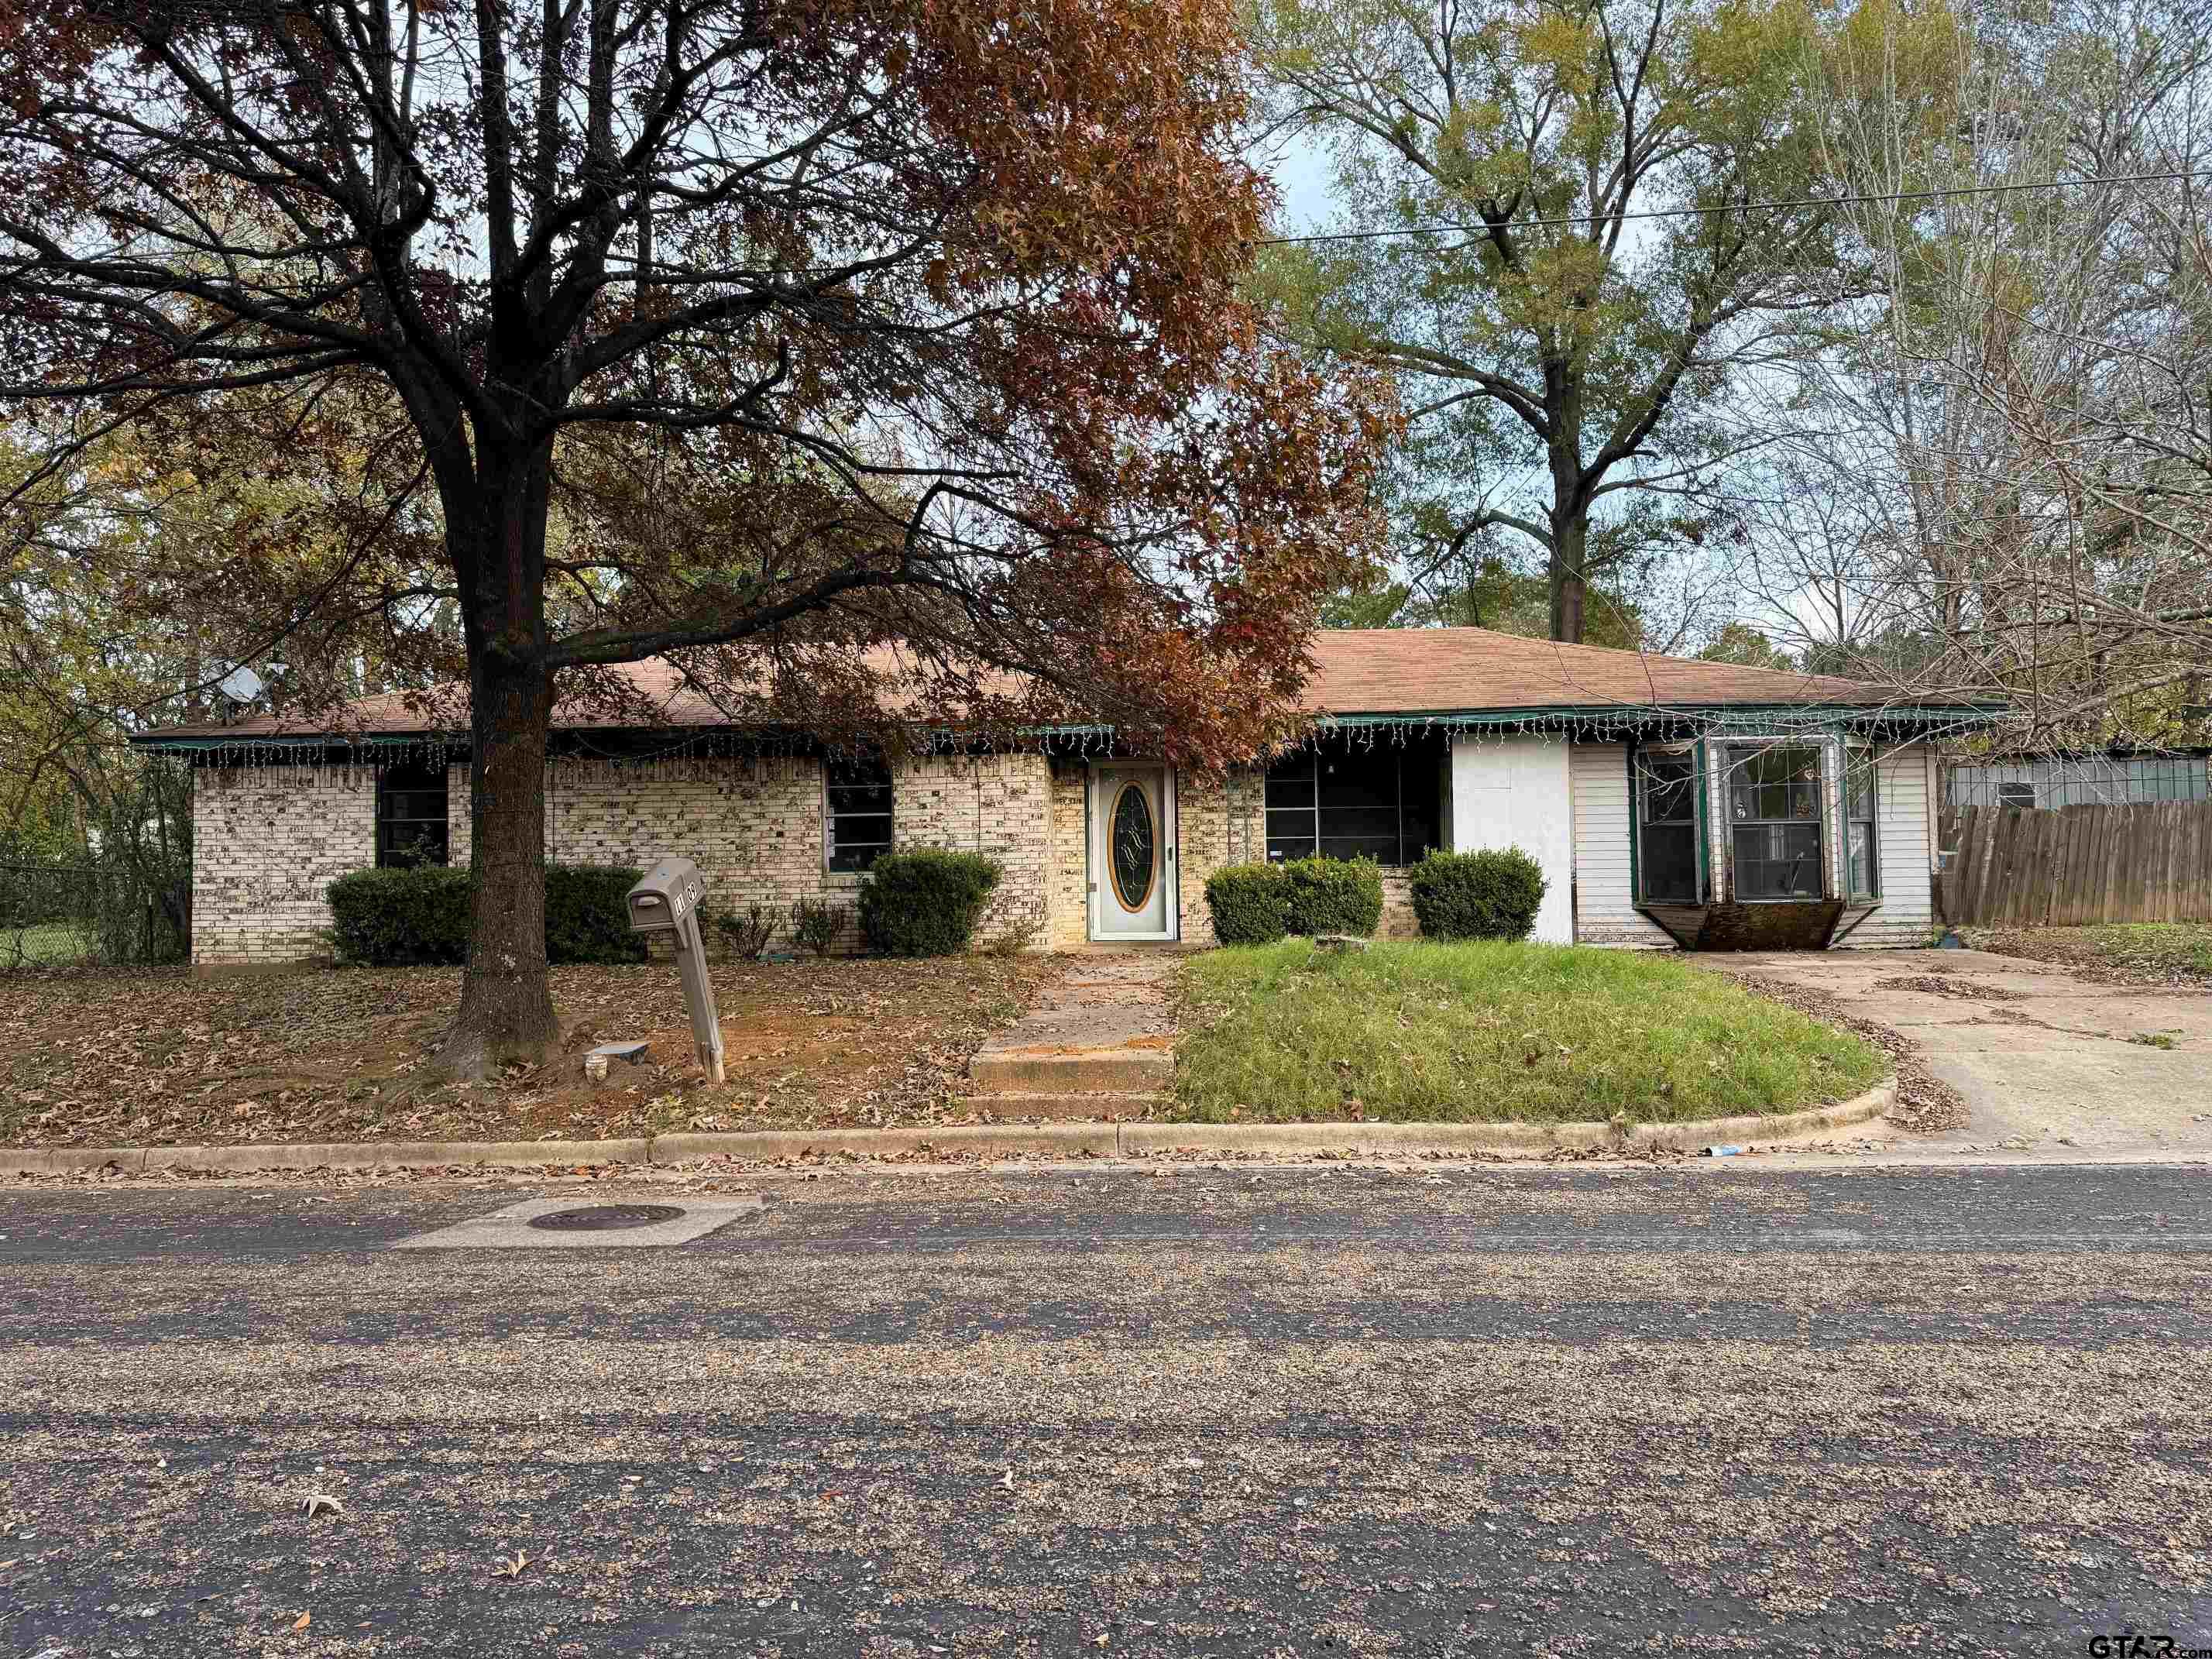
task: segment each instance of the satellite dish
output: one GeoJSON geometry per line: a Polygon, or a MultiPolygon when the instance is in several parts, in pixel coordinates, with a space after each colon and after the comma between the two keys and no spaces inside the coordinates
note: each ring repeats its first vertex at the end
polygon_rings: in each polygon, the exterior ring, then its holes
{"type": "Polygon", "coordinates": [[[240,665],[218,684],[218,690],[234,702],[243,705],[250,705],[259,696],[264,688],[264,681],[251,667],[240,665]]]}

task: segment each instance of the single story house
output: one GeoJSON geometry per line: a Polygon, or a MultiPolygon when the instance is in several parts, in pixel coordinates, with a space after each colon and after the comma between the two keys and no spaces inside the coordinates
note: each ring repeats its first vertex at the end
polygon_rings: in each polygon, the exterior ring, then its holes
{"type": "MultiPolygon", "coordinates": [[[[1408,869],[1427,849],[1520,846],[1549,878],[1536,939],[1629,947],[1908,946],[1926,942],[1940,740],[1990,720],[1987,706],[1911,704],[1861,683],[1456,629],[1322,631],[1314,641],[1313,739],[1291,753],[1205,778],[1118,747],[1109,730],[1042,732],[1019,746],[977,754],[951,744],[885,765],[836,760],[804,739],[750,744],[665,663],[629,670],[658,715],[618,726],[556,709],[547,788],[547,854],[558,862],[647,865],[667,853],[696,859],[722,905],[851,894],[883,849],[925,844],[981,851],[1005,866],[982,931],[1051,946],[1091,942],[1211,941],[1205,881],[1232,861],[1367,854],[1385,866],[1386,934],[1412,934],[1408,869]]],[[[138,747],[188,756],[195,766],[192,955],[196,965],[276,962],[314,954],[332,878],[375,863],[469,858],[467,733],[433,730],[395,697],[356,703],[330,731],[306,731],[270,717],[144,735],[138,747]]]]}

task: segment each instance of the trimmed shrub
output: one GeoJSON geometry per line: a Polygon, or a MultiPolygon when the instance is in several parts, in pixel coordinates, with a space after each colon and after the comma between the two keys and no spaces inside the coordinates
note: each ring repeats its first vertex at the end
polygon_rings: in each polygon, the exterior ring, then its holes
{"type": "Polygon", "coordinates": [[[912,957],[954,955],[967,949],[1002,871],[998,862],[978,854],[929,848],[881,854],[875,861],[858,900],[859,918],[864,933],[875,948],[895,955],[912,957]]]}
{"type": "Polygon", "coordinates": [[[1312,937],[1333,933],[1370,938],[1379,927],[1383,901],[1380,865],[1365,857],[1346,860],[1314,856],[1277,865],[1284,878],[1287,929],[1291,934],[1312,937]]]}
{"type": "Polygon", "coordinates": [[[1247,863],[1221,866],[1206,882],[1204,892],[1217,941],[1224,945],[1267,944],[1283,939],[1288,931],[1285,883],[1279,866],[1262,863],[1247,863]]]}
{"type": "Polygon", "coordinates": [[[1548,884],[1535,860],[1516,848],[1462,853],[1431,850],[1414,866],[1411,878],[1412,901],[1424,935],[1438,939],[1525,939],[1530,933],[1548,884]]]}
{"type": "Polygon", "coordinates": [[[556,964],[611,964],[647,961],[647,936],[629,932],[626,893],[642,878],[643,870],[630,867],[555,865],[544,868],[548,960],[556,964]]]}
{"type": "Polygon", "coordinates": [[[374,966],[462,963],[465,959],[469,926],[470,872],[466,867],[415,866],[359,870],[337,878],[326,889],[333,918],[332,940],[339,961],[374,966]]]}
{"type": "MultiPolygon", "coordinates": [[[[380,966],[462,963],[466,957],[471,872],[467,867],[426,866],[360,870],[334,879],[326,890],[333,917],[332,939],[337,957],[344,963],[380,966]]],[[[643,872],[635,869],[552,865],[544,869],[548,960],[556,963],[609,963],[645,961],[645,937],[629,931],[625,894],[643,872]]]]}

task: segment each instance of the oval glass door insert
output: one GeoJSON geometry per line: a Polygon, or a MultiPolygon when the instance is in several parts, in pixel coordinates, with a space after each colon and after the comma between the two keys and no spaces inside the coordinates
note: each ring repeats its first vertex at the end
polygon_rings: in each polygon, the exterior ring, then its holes
{"type": "Polygon", "coordinates": [[[1152,896],[1156,873],[1156,837],[1154,822],[1146,792],[1139,783],[1125,782],[1116,798],[1110,821],[1111,873],[1115,896],[1124,910],[1135,914],[1145,909],[1152,896]]]}

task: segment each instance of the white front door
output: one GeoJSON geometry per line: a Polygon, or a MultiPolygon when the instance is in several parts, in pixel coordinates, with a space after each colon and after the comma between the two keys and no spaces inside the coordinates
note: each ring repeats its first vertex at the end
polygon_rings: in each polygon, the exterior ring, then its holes
{"type": "Polygon", "coordinates": [[[1172,774],[1160,763],[1119,763],[1093,766],[1090,808],[1091,933],[1094,939],[1166,939],[1175,938],[1178,919],[1176,898],[1176,852],[1172,774]]]}

